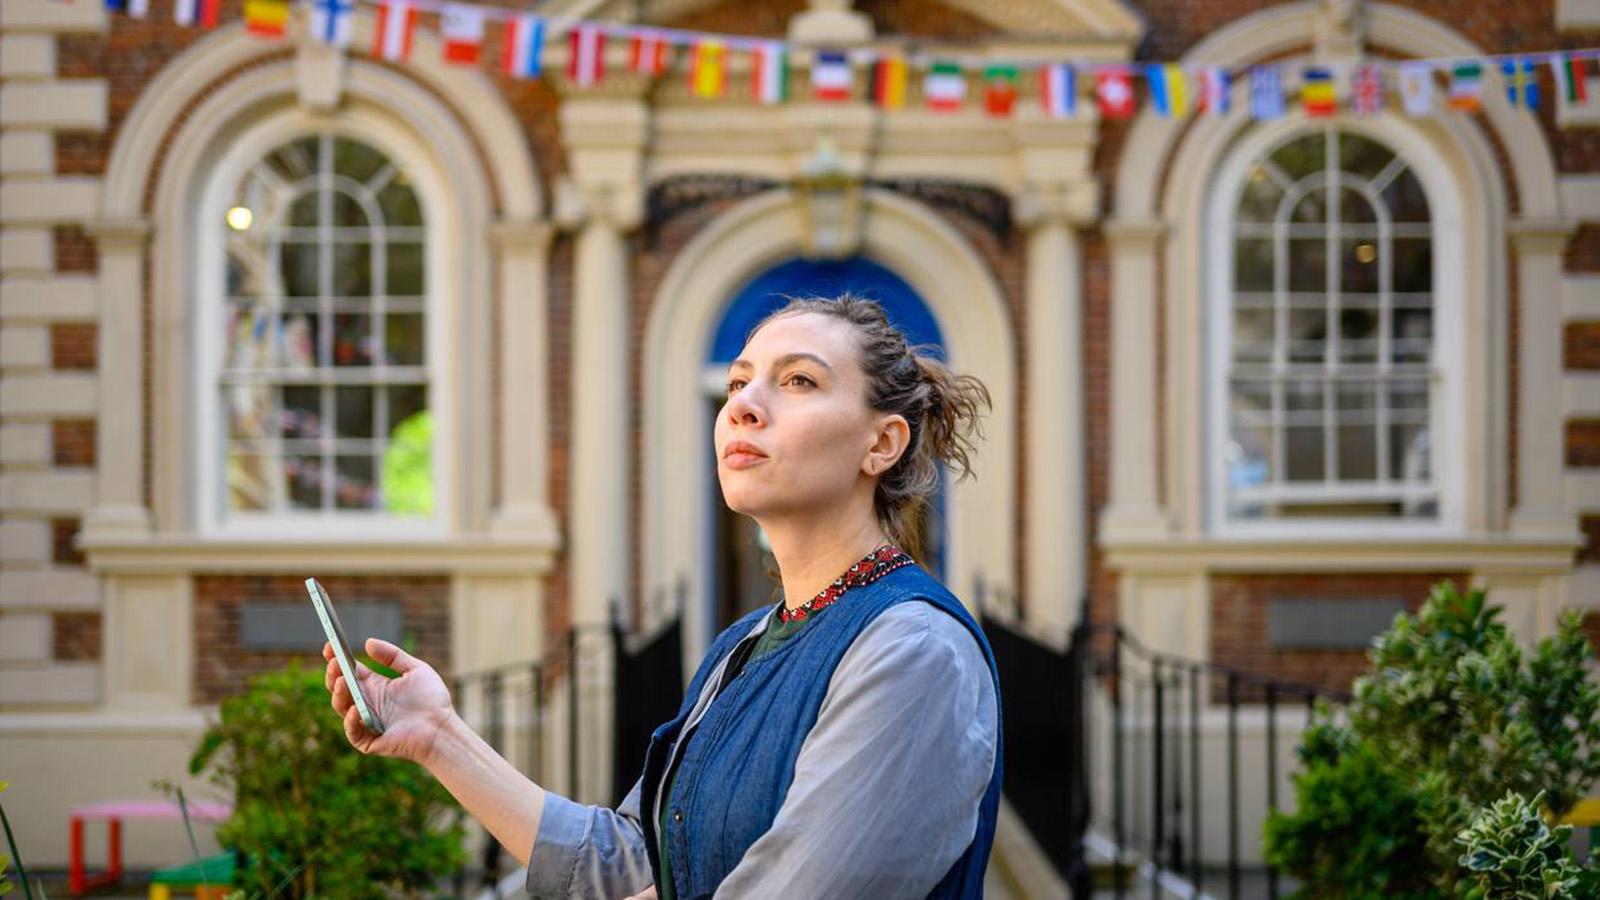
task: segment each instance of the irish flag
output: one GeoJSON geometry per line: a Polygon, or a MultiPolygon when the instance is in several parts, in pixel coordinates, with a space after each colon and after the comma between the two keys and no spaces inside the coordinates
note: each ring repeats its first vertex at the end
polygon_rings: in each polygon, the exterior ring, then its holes
{"type": "Polygon", "coordinates": [[[535,78],[541,74],[541,57],[545,34],[544,20],[535,16],[523,14],[514,17],[507,23],[504,33],[504,45],[502,55],[502,65],[504,73],[514,78],[535,78]]]}
{"type": "Polygon", "coordinates": [[[959,110],[965,102],[966,90],[966,80],[959,65],[950,61],[940,61],[934,63],[930,68],[924,82],[924,92],[927,104],[930,109],[941,111],[952,111],[959,110]]]}
{"type": "Polygon", "coordinates": [[[1478,62],[1458,64],[1453,70],[1449,93],[1449,101],[1451,108],[1461,111],[1475,111],[1481,108],[1482,96],[1482,67],[1478,62]]]}
{"type": "Polygon", "coordinates": [[[377,7],[377,21],[374,33],[374,56],[393,61],[408,59],[411,52],[418,13],[408,0],[388,0],[377,7]]]}
{"type": "Polygon", "coordinates": [[[1556,83],[1558,94],[1570,103],[1582,103],[1587,101],[1585,61],[1567,54],[1557,54],[1550,62],[1556,83]]]}
{"type": "Polygon", "coordinates": [[[219,24],[221,0],[175,0],[174,9],[174,21],[180,26],[191,26],[198,25],[204,28],[214,28],[219,24]]]}
{"type": "Polygon", "coordinates": [[[584,24],[573,29],[571,33],[571,50],[569,66],[569,77],[580,86],[590,86],[600,81],[603,75],[604,35],[597,26],[584,24]]]}
{"type": "Polygon", "coordinates": [[[775,41],[762,44],[753,53],[752,96],[762,104],[774,104],[782,102],[787,98],[789,90],[788,77],[788,56],[783,44],[775,41]]]}
{"type": "Polygon", "coordinates": [[[446,4],[441,14],[441,35],[443,42],[443,58],[448,62],[459,64],[476,64],[479,58],[484,34],[484,15],[479,8],[446,4]]]}

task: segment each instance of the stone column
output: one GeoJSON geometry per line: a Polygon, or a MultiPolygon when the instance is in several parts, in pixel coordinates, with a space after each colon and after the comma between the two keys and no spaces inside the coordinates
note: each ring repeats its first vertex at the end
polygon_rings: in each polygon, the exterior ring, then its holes
{"type": "Polygon", "coordinates": [[[1511,531],[1521,534],[1577,541],[1576,522],[1565,500],[1564,420],[1562,381],[1562,253],[1576,223],[1563,219],[1523,219],[1512,223],[1520,306],[1519,364],[1517,458],[1517,500],[1511,516],[1511,531]]]}
{"type": "Polygon", "coordinates": [[[1087,490],[1085,400],[1082,329],[1082,275],[1077,222],[1082,221],[1061,195],[1030,191],[1016,202],[1017,221],[1028,232],[1027,259],[1026,483],[1028,487],[1023,598],[1030,623],[1043,634],[1063,640],[1077,619],[1088,582],[1087,490]]]}
{"type": "Polygon", "coordinates": [[[519,537],[555,540],[557,529],[547,499],[548,453],[537,426],[548,418],[547,261],[552,228],[543,222],[502,222],[491,229],[498,280],[500,379],[500,496],[491,520],[491,531],[498,537],[519,537]]]}
{"type": "Polygon", "coordinates": [[[91,228],[99,248],[100,315],[98,333],[97,491],[95,503],[83,520],[83,540],[86,545],[102,539],[137,539],[149,535],[152,521],[144,496],[144,392],[126,386],[142,384],[143,302],[145,252],[151,228],[143,218],[101,221],[91,228]]]}
{"type": "Polygon", "coordinates": [[[1110,497],[1101,521],[1101,542],[1165,538],[1169,530],[1158,492],[1157,362],[1164,349],[1156,345],[1157,255],[1165,225],[1155,220],[1110,220],[1105,227],[1111,259],[1110,444],[1110,497]]]}

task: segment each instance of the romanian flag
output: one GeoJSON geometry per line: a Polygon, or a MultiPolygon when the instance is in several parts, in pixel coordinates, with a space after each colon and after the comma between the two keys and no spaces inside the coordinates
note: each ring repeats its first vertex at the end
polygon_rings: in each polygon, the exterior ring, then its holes
{"type": "Polygon", "coordinates": [[[891,54],[879,59],[873,68],[871,90],[871,95],[874,103],[883,108],[898,109],[905,105],[908,91],[908,68],[904,57],[897,54],[891,54]]]}
{"type": "Polygon", "coordinates": [[[1582,103],[1587,101],[1586,79],[1586,66],[1584,60],[1567,54],[1557,54],[1550,62],[1559,94],[1570,103],[1582,103]]]}
{"type": "Polygon", "coordinates": [[[1151,105],[1158,114],[1167,117],[1182,117],[1188,114],[1190,102],[1186,74],[1181,66],[1169,64],[1146,65],[1146,74],[1150,96],[1151,105]]]}
{"type": "Polygon", "coordinates": [[[783,43],[772,41],[763,44],[754,51],[753,58],[752,96],[762,104],[773,104],[783,102],[789,95],[788,64],[788,54],[783,43]]]}
{"type": "Polygon", "coordinates": [[[1063,118],[1075,115],[1077,95],[1075,69],[1070,64],[1055,63],[1047,64],[1040,69],[1041,100],[1046,113],[1052,117],[1063,118]]]}
{"type": "Polygon", "coordinates": [[[985,111],[994,116],[1010,116],[1017,97],[1018,68],[1011,65],[991,65],[984,72],[985,90],[985,111]]]}
{"type": "Polygon", "coordinates": [[[459,64],[474,64],[478,62],[484,37],[484,13],[476,7],[446,5],[441,13],[440,28],[443,44],[443,58],[448,62],[459,64]]]}
{"type": "Polygon", "coordinates": [[[1502,69],[1506,82],[1508,98],[1513,106],[1524,105],[1530,110],[1537,109],[1540,103],[1538,77],[1533,64],[1523,57],[1503,62],[1502,69]]]}
{"type": "Polygon", "coordinates": [[[504,32],[504,42],[502,54],[502,66],[505,74],[514,78],[534,78],[540,76],[542,67],[541,59],[545,35],[545,24],[543,19],[532,15],[521,14],[515,16],[507,22],[504,32]]]}
{"type": "Polygon", "coordinates": [[[1331,73],[1328,69],[1320,67],[1308,67],[1303,74],[1301,96],[1303,108],[1308,117],[1325,117],[1334,115],[1337,108],[1336,95],[1331,73]]]}
{"type": "Polygon", "coordinates": [[[724,45],[719,41],[701,40],[694,45],[690,73],[691,90],[696,96],[704,98],[716,98],[723,94],[725,84],[724,45]]]}
{"type": "Polygon", "coordinates": [[[288,0],[244,0],[244,18],[247,32],[259,36],[279,38],[284,37],[289,11],[288,0]]]}
{"type": "Polygon", "coordinates": [[[407,0],[387,0],[378,6],[376,26],[374,32],[374,44],[373,55],[386,60],[406,60],[410,55],[419,12],[407,0]]]}
{"type": "Polygon", "coordinates": [[[656,76],[662,75],[667,69],[669,45],[659,34],[640,34],[633,38],[631,48],[631,68],[635,73],[656,76]]]}
{"type": "Polygon", "coordinates": [[[598,27],[582,23],[571,31],[571,49],[569,63],[569,78],[580,86],[590,86],[600,81],[604,71],[604,51],[605,37],[598,27]]]}
{"type": "Polygon", "coordinates": [[[1475,111],[1481,109],[1482,97],[1482,66],[1476,62],[1458,64],[1452,71],[1452,77],[1449,95],[1449,101],[1451,108],[1461,111],[1475,111]]]}
{"type": "Polygon", "coordinates": [[[174,0],[174,22],[185,27],[197,25],[204,28],[214,28],[219,24],[221,0],[174,0]]]}
{"type": "Polygon", "coordinates": [[[965,100],[966,90],[966,80],[958,63],[947,61],[934,62],[929,70],[924,83],[924,93],[927,104],[931,109],[941,111],[952,111],[960,109],[965,100]]]}

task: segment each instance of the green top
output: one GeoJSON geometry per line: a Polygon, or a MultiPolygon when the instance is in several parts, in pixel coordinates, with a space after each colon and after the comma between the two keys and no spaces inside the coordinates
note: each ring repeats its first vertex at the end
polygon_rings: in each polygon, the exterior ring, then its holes
{"type": "MultiPolygon", "coordinates": [[[[760,634],[745,665],[773,651],[800,631],[812,617],[802,618],[783,623],[777,613],[784,607],[779,603],[769,617],[766,629],[760,634]]],[[[661,806],[661,817],[658,823],[658,847],[662,878],[656,889],[660,900],[676,900],[672,882],[670,857],[666,837],[668,812],[676,779],[677,768],[676,760],[668,774],[665,801],[661,806]]]]}

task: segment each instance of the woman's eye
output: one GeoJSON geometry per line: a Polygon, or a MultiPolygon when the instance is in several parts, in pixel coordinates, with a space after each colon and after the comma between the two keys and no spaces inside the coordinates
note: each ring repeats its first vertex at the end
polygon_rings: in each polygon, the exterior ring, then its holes
{"type": "Polygon", "coordinates": [[[797,381],[802,382],[810,386],[816,386],[816,382],[807,375],[800,374],[796,374],[790,377],[791,383],[797,381]]]}
{"type": "Polygon", "coordinates": [[[737,379],[730,379],[727,384],[727,391],[731,394],[745,383],[743,380],[737,379]]]}

